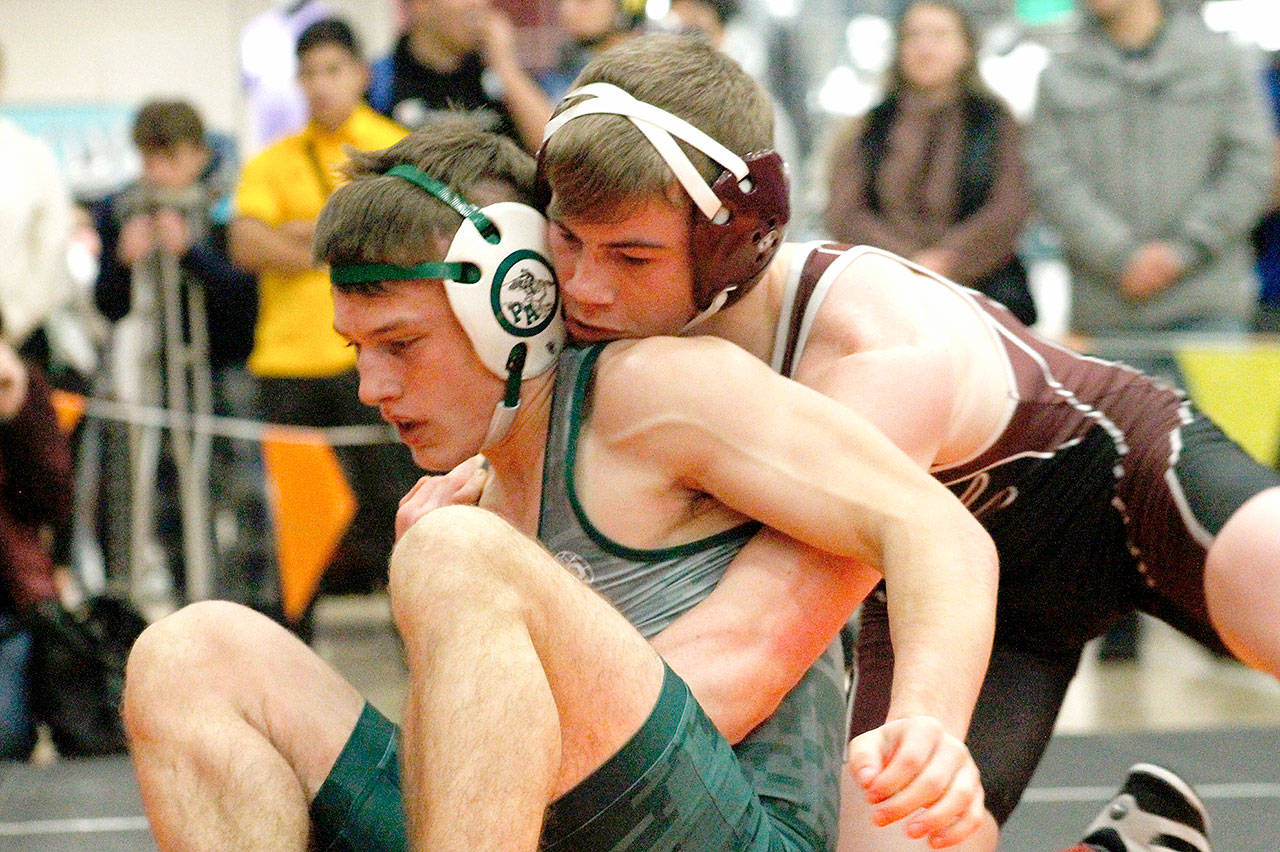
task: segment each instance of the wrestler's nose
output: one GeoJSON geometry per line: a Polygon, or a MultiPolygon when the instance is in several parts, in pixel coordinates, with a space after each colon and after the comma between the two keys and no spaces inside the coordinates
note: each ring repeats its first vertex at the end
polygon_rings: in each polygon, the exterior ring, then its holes
{"type": "Polygon", "coordinates": [[[365,351],[360,353],[357,359],[357,367],[359,379],[358,396],[362,403],[375,407],[397,397],[401,389],[401,384],[391,364],[387,363],[387,359],[378,357],[375,353],[365,351]]]}
{"type": "Polygon", "coordinates": [[[563,295],[567,301],[583,305],[602,306],[612,304],[616,296],[616,289],[612,284],[604,264],[587,252],[582,252],[568,270],[569,274],[560,280],[560,284],[563,295]]]}

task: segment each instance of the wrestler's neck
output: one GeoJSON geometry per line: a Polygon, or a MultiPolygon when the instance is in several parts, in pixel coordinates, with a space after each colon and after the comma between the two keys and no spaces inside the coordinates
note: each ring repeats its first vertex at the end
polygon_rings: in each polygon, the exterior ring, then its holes
{"type": "Polygon", "coordinates": [[[482,450],[490,465],[491,473],[478,504],[498,514],[528,535],[536,535],[542,485],[543,462],[556,372],[552,370],[523,383],[520,406],[506,435],[482,450]]]}
{"type": "Polygon", "coordinates": [[[691,329],[689,333],[711,335],[726,339],[767,362],[771,359],[778,320],[781,309],[781,297],[795,247],[789,243],[782,246],[759,282],[738,301],[691,329]]]}

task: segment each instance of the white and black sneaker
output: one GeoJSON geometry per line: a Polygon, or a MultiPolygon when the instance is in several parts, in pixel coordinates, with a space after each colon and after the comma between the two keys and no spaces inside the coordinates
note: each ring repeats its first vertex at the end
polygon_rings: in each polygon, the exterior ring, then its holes
{"type": "Polygon", "coordinates": [[[1088,828],[1083,843],[1112,852],[1212,852],[1207,836],[1209,818],[1205,807],[1190,785],[1169,770],[1152,764],[1140,763],[1131,767],[1122,788],[1088,828]]]}

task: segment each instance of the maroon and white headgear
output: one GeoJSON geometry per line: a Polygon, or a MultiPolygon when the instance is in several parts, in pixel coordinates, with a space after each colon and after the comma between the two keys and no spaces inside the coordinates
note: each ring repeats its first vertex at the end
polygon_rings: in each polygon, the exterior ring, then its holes
{"type": "Polygon", "coordinates": [[[627,117],[657,150],[702,215],[694,217],[690,239],[694,284],[694,303],[700,312],[688,325],[692,326],[743,296],[761,277],[780,246],[789,216],[788,182],[785,165],[777,151],[765,150],[740,156],[680,117],[639,99],[613,84],[594,82],[573,90],[566,95],[564,101],[578,101],[552,118],[545,127],[543,145],[568,122],[586,115],[611,114],[627,117]],[[683,140],[725,169],[717,179],[708,185],[675,139],[683,140]]]}

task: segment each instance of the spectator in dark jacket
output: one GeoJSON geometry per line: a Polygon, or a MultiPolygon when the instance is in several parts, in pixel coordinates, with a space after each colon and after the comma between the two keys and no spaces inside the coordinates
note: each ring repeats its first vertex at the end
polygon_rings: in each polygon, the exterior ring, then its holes
{"type": "MultiPolygon", "coordinates": [[[[163,341],[155,330],[163,326],[163,258],[176,259],[178,287],[184,311],[202,300],[207,334],[207,362],[194,358],[193,373],[209,372],[214,413],[247,418],[256,414],[252,385],[245,364],[252,347],[258,304],[257,278],[232,264],[226,247],[231,195],[238,172],[232,145],[206,130],[198,112],[186,101],[154,100],[141,106],[134,121],[133,140],[144,164],[139,180],[99,204],[94,216],[102,242],[102,259],[94,297],[100,312],[113,322],[135,313],[142,335],[150,335],[150,346],[143,345],[132,375],[115,375],[116,393],[141,402],[159,404],[163,368],[147,358],[163,351],[163,341]]],[[[236,527],[242,533],[258,528],[253,542],[235,541],[236,560],[217,553],[222,566],[213,593],[252,602],[244,583],[256,588],[264,566],[261,470],[255,446],[243,441],[215,441],[213,470],[222,487],[213,509],[255,514],[256,524],[236,527]],[[243,559],[246,545],[253,556],[243,559]]],[[[177,586],[181,587],[184,574],[174,471],[166,458],[160,465],[158,534],[177,586]]],[[[121,556],[108,540],[108,560],[118,570],[121,556]]],[[[188,342],[194,329],[188,319],[183,330],[188,342]]]]}
{"type": "Polygon", "coordinates": [[[977,67],[978,38],[967,12],[952,0],[917,0],[906,4],[896,26],[897,44],[884,99],[863,118],[853,119],[836,132],[829,160],[829,197],[825,215],[826,230],[838,241],[884,248],[1003,302],[1024,324],[1036,321],[1036,311],[1016,249],[1032,205],[1021,148],[1020,131],[1011,113],[982,83],[977,67]]]}
{"type": "Polygon", "coordinates": [[[251,347],[256,311],[255,279],[232,265],[227,255],[225,230],[229,213],[228,198],[236,177],[236,164],[227,146],[206,134],[201,118],[190,104],[180,101],[153,101],[141,107],[134,122],[134,142],[143,160],[143,172],[139,180],[102,202],[95,216],[103,244],[101,268],[95,288],[95,301],[101,313],[114,322],[132,310],[132,271],[159,248],[177,256],[185,284],[198,284],[205,294],[212,366],[242,365],[251,347]]]}

